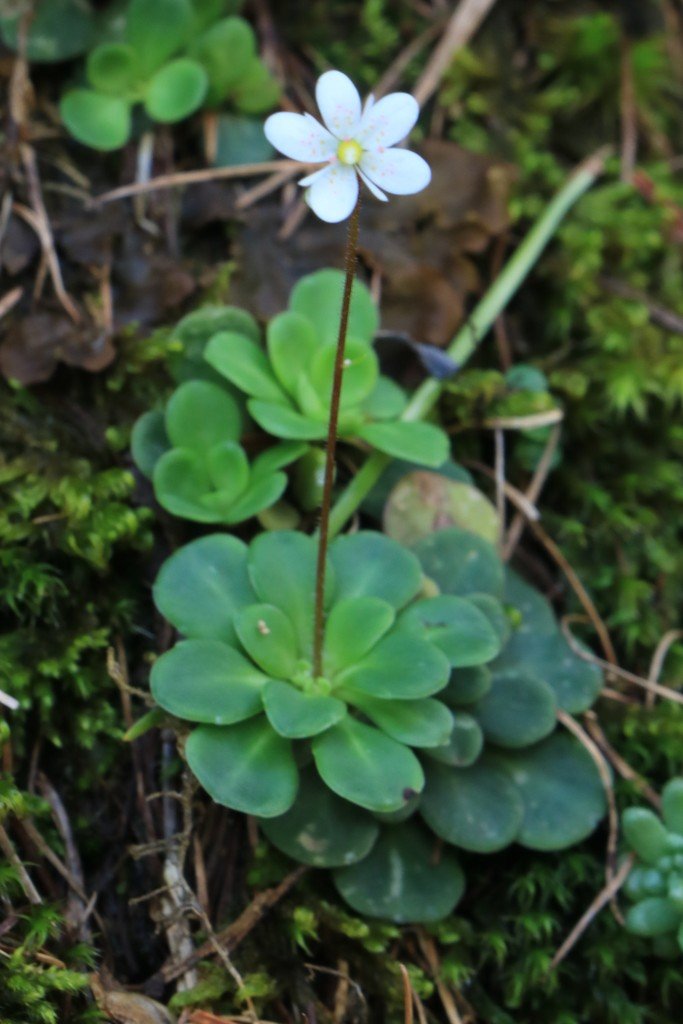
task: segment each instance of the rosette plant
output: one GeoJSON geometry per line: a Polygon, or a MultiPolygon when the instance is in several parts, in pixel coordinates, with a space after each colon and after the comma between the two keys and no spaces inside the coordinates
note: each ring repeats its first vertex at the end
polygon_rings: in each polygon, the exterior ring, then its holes
{"type": "Polygon", "coordinates": [[[237,402],[225,389],[210,381],[188,380],[171,395],[163,414],[155,411],[143,415],[134,427],[131,440],[133,458],[140,469],[152,479],[157,500],[169,512],[193,521],[231,525],[252,517],[275,503],[285,490],[287,478],[281,469],[303,454],[307,446],[298,442],[276,444],[260,454],[251,463],[239,440],[242,430],[242,420],[237,402]]]}
{"type": "Polygon", "coordinates": [[[636,854],[636,862],[625,882],[624,891],[634,904],[626,914],[625,927],[634,934],[652,939],[654,952],[667,959],[680,956],[683,951],[683,777],[670,780],[662,791],[662,811],[661,818],[648,808],[640,807],[626,809],[622,817],[623,836],[625,847],[636,854]]]}
{"type": "Polygon", "coordinates": [[[329,549],[325,603],[326,615],[320,672],[316,672],[313,657],[316,545],[314,539],[292,531],[260,534],[248,547],[233,536],[211,535],[184,546],[163,565],[154,589],[157,607],[185,638],[155,662],[150,682],[154,699],[168,712],[195,725],[184,744],[187,760],[198,780],[218,803],[265,818],[288,812],[298,795],[300,766],[311,760],[321,783],[349,803],[373,812],[394,812],[405,808],[424,787],[424,773],[415,750],[445,747],[453,730],[453,714],[436,696],[447,683],[452,669],[483,665],[499,653],[500,639],[485,610],[461,596],[420,597],[422,573],[416,556],[380,534],[365,532],[336,539],[329,549]]]}
{"type": "MultiPolygon", "coordinates": [[[[288,310],[270,320],[266,334],[266,351],[241,331],[217,332],[205,348],[204,358],[221,376],[248,396],[247,407],[252,418],[270,435],[284,439],[321,440],[327,437],[332,379],[345,274],[331,269],[318,271],[298,281],[291,293],[288,310]]],[[[440,466],[448,456],[448,439],[444,432],[434,424],[402,421],[400,417],[409,399],[398,385],[379,373],[379,363],[371,343],[379,325],[378,312],[366,286],[355,280],[349,310],[338,429],[340,439],[429,466],[440,466]]]]}
{"type": "Polygon", "coordinates": [[[69,89],[62,98],[59,109],[67,129],[79,141],[98,150],[115,150],[126,144],[132,133],[134,108],[141,104],[149,121],[161,123],[176,123],[203,107],[213,108],[229,100],[234,109],[247,113],[258,113],[268,109],[277,100],[278,88],[257,55],[255,35],[249,24],[239,16],[221,17],[227,4],[222,0],[207,3],[200,0],[130,0],[122,20],[122,30],[114,22],[106,40],[93,48],[87,56],[85,71],[88,87],[69,89]]]}
{"type": "Polygon", "coordinates": [[[414,124],[417,104],[403,93],[360,108],[359,97],[344,75],[323,74],[316,94],[327,128],[307,116],[276,114],[267,131],[280,149],[291,138],[324,166],[317,177],[304,179],[311,206],[324,220],[336,221],[350,215],[344,275],[323,271],[298,282],[287,311],[269,322],[265,351],[252,331],[228,320],[206,342],[208,317],[180,365],[186,372],[194,362],[220,394],[230,385],[246,396],[247,412],[266,433],[289,443],[326,441],[320,524],[315,537],[289,531],[261,533],[247,544],[231,535],[204,535],[175,552],[162,567],[153,591],[157,607],[182,637],[153,667],[150,686],[157,704],[178,721],[185,759],[202,786],[217,803],[255,815],[270,842],[299,862],[332,869],[338,891],[358,912],[400,921],[431,921],[447,915],[463,893],[464,881],[456,850],[492,854],[515,842],[537,850],[561,849],[589,835],[605,811],[602,783],[592,758],[574,738],[558,731],[558,712],[577,713],[591,706],[601,686],[600,673],[569,649],[545,600],[506,568],[489,540],[463,528],[436,529],[408,548],[378,532],[333,536],[369,493],[392,457],[437,467],[448,459],[447,437],[438,427],[421,422],[439,395],[436,381],[426,381],[409,403],[398,386],[381,377],[372,345],[378,315],[367,291],[355,281],[360,181],[401,194],[418,190],[429,180],[418,157],[391,148],[414,124]],[[370,454],[331,509],[337,437],[370,454]]]}

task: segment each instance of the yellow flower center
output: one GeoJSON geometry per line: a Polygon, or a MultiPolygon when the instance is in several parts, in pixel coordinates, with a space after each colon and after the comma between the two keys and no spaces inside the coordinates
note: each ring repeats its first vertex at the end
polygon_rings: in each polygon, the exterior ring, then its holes
{"type": "Polygon", "coordinates": [[[360,144],[356,140],[343,140],[339,145],[337,151],[337,157],[342,164],[350,166],[356,165],[360,160],[363,152],[360,144]]]}

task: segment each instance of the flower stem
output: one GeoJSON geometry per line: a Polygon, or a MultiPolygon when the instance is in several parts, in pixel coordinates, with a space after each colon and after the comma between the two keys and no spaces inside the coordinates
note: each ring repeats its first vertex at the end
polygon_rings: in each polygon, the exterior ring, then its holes
{"type": "MultiPolygon", "coordinates": [[[[530,272],[567,211],[588,189],[602,171],[608,152],[603,149],[578,166],[562,188],[553,198],[503,268],[501,272],[446,351],[460,369],[475,351],[478,345],[530,272]]],[[[329,532],[333,538],[353,514],[380,477],[390,458],[382,453],[374,452],[366,461],[341,495],[330,515],[329,532]]],[[[402,420],[413,421],[424,419],[437,401],[445,383],[430,377],[418,388],[402,415],[402,420]]]]}
{"type": "Polygon", "coordinates": [[[323,491],[319,524],[315,592],[313,651],[313,677],[322,676],[322,652],[324,632],[324,598],[327,550],[329,537],[329,523],[334,475],[338,424],[344,362],[344,355],[351,296],[357,260],[357,248],[359,229],[360,191],[359,196],[349,222],[345,254],[345,279],[331,392],[323,491]]]}

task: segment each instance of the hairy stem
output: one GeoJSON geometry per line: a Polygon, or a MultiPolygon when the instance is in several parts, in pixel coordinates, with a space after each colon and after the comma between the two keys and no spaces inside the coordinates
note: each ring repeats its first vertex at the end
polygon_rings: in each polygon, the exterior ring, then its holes
{"type": "MultiPolygon", "coordinates": [[[[608,151],[602,150],[583,162],[569,178],[561,190],[556,194],[505,265],[500,273],[449,346],[448,353],[459,368],[465,364],[530,272],[567,211],[588,189],[602,171],[608,151]]],[[[390,458],[382,453],[375,452],[369,457],[341,495],[330,515],[329,530],[331,537],[335,536],[354,513],[380,477],[390,458]]],[[[417,389],[402,415],[402,420],[413,421],[424,419],[437,401],[445,383],[430,377],[417,389]]]]}
{"type": "Polygon", "coordinates": [[[326,560],[329,537],[329,527],[340,402],[344,364],[344,355],[351,296],[357,260],[357,247],[359,228],[360,194],[349,222],[345,255],[345,279],[330,402],[324,478],[318,537],[315,596],[313,651],[313,672],[316,677],[322,675],[322,651],[324,631],[324,599],[326,560]]]}

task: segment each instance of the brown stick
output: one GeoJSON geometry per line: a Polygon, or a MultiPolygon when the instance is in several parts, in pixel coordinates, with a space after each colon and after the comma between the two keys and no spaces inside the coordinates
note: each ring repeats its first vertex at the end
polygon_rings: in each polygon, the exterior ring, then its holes
{"type": "Polygon", "coordinates": [[[633,866],[634,857],[632,854],[627,857],[617,873],[596,897],[567,938],[558,949],[550,965],[550,969],[556,968],[569,952],[598,913],[612,898],[621,887],[633,866]]]}
{"type": "Polygon", "coordinates": [[[231,167],[203,169],[192,171],[161,175],[148,181],[116,188],[93,198],[91,203],[98,205],[126,198],[143,193],[165,188],[181,187],[186,185],[215,180],[235,179],[288,170],[306,169],[307,164],[289,160],[274,160],[253,164],[248,164],[231,167]]]}
{"type": "Polygon", "coordinates": [[[160,976],[165,981],[171,981],[179,977],[201,960],[216,954],[216,942],[229,952],[236,948],[258,923],[268,910],[272,908],[299,880],[310,868],[302,865],[295,869],[277,886],[259,893],[239,917],[228,926],[200,946],[182,962],[172,960],[165,963],[161,969],[160,976]]]}
{"type": "Polygon", "coordinates": [[[443,76],[447,70],[455,53],[469,42],[494,4],[496,0],[462,0],[453,14],[440,41],[433,52],[413,91],[414,96],[421,107],[436,90],[443,76]]]}
{"type": "Polygon", "coordinates": [[[322,653],[324,633],[324,593],[331,503],[334,474],[336,445],[344,361],[345,344],[353,283],[357,260],[357,249],[359,229],[360,193],[349,222],[345,256],[345,279],[331,393],[322,502],[320,515],[316,572],[313,648],[313,676],[322,676],[322,653]]]}

